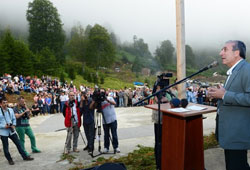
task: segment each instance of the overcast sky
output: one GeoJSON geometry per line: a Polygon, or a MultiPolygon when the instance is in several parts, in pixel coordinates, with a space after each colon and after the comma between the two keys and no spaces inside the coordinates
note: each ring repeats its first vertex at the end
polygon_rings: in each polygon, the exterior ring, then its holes
{"type": "MultiPolygon", "coordinates": [[[[51,0],[57,9],[65,28],[69,29],[79,21],[84,27],[89,24],[93,25],[97,23],[113,30],[120,38],[122,42],[127,41],[132,42],[133,34],[139,38],[143,38],[144,42],[148,43],[152,53],[158,45],[159,46],[161,41],[169,39],[175,44],[176,30],[175,0],[51,0]]],[[[250,25],[250,0],[185,0],[185,11],[186,43],[193,46],[198,45],[203,47],[210,46],[216,46],[221,47],[225,41],[232,39],[239,39],[245,41],[249,41],[250,25]]],[[[29,0],[0,0],[0,24],[4,23],[9,25],[10,27],[27,25],[26,16],[26,12],[29,0]]]]}

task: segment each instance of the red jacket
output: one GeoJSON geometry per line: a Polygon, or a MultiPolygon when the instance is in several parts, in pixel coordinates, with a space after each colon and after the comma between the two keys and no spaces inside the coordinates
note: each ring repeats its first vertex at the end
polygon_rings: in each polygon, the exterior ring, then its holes
{"type": "MultiPolygon", "coordinates": [[[[71,127],[71,114],[72,116],[71,111],[71,106],[70,108],[67,101],[65,104],[66,108],[65,113],[65,119],[64,124],[65,122],[65,127],[71,127]]],[[[77,101],[75,99],[76,108],[77,110],[78,124],[79,129],[81,125],[81,118],[80,109],[79,109],[77,101]]]]}

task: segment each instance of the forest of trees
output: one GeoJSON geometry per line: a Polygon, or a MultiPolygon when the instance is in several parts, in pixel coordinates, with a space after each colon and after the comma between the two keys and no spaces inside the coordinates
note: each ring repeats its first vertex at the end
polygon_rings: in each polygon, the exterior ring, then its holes
{"type": "MultiPolygon", "coordinates": [[[[35,0],[28,4],[28,8],[26,12],[26,16],[28,23],[28,34],[23,34],[23,36],[16,36],[16,29],[13,31],[12,27],[6,28],[0,28],[0,55],[1,65],[0,74],[9,73],[13,75],[35,75],[40,76],[44,74],[61,77],[68,75],[71,79],[75,78],[76,74],[81,75],[87,80],[91,82],[98,81],[96,75],[100,68],[113,68],[127,63],[132,72],[140,73],[142,68],[149,68],[152,74],[158,71],[174,71],[176,68],[176,51],[174,46],[170,40],[163,40],[152,55],[147,44],[143,39],[136,36],[132,37],[132,42],[122,43],[118,41],[118,37],[114,32],[110,32],[104,27],[98,24],[93,25],[88,25],[84,27],[79,23],[72,28],[70,33],[63,31],[63,24],[57,10],[49,0],[35,0]]],[[[209,52],[194,52],[190,45],[186,45],[186,56],[187,68],[197,69],[214,60],[216,56],[212,56],[209,52]],[[207,59],[200,59],[202,57],[207,59]]],[[[102,80],[104,75],[100,73],[102,80]]]]}

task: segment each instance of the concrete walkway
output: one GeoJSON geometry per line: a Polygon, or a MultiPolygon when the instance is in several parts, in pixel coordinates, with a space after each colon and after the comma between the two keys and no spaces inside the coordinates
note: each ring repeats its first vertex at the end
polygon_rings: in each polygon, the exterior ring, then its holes
{"type": "MultiPolygon", "coordinates": [[[[69,164],[68,161],[59,161],[64,148],[67,132],[64,130],[56,132],[56,130],[64,128],[64,120],[62,114],[56,114],[52,115],[40,116],[30,119],[31,125],[36,137],[37,143],[37,147],[42,150],[42,153],[36,154],[31,154],[35,159],[34,161],[24,162],[18,152],[13,143],[10,140],[10,152],[15,163],[15,166],[10,166],[3,155],[3,151],[0,152],[0,170],[6,170],[10,168],[13,170],[19,170],[21,166],[23,170],[35,170],[33,169],[46,170],[59,169],[61,170],[68,169],[75,166],[74,164],[69,164]]],[[[118,126],[119,148],[121,149],[121,153],[114,155],[103,155],[106,157],[112,156],[116,157],[123,156],[137,148],[137,144],[153,147],[154,143],[153,123],[151,121],[151,113],[152,111],[143,107],[133,107],[131,108],[118,108],[116,109],[118,121],[118,126]]],[[[225,170],[223,150],[219,148],[205,150],[205,165],[207,170],[225,170]]],[[[86,152],[82,150],[85,146],[80,136],[79,137],[79,147],[80,153],[72,153],[76,158],[73,162],[80,164],[86,164],[91,163],[93,159],[86,152]]],[[[212,113],[205,115],[207,118],[203,120],[204,135],[207,135],[214,131],[215,123],[215,113],[212,113]]],[[[27,151],[31,152],[30,146],[30,142],[27,137],[25,143],[27,151]]],[[[97,149],[99,144],[95,143],[95,154],[98,154],[97,149]]],[[[101,146],[103,150],[103,142],[101,146]]],[[[103,139],[103,132],[101,137],[103,139]]]]}

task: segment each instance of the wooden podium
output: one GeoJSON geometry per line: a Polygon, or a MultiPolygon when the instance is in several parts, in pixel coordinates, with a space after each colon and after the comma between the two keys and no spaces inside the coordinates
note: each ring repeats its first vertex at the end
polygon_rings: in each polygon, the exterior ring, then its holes
{"type": "MultiPolygon", "coordinates": [[[[175,112],[171,111],[169,103],[165,104],[161,104],[160,110],[163,112],[162,129],[162,147],[161,170],[204,170],[204,160],[203,133],[203,129],[202,114],[207,113],[215,112],[217,108],[212,106],[202,105],[189,103],[188,107],[193,105],[205,108],[203,110],[195,111],[179,112],[175,112]]],[[[158,110],[158,105],[156,104],[154,105],[148,105],[144,107],[155,110],[158,110]]]]}

